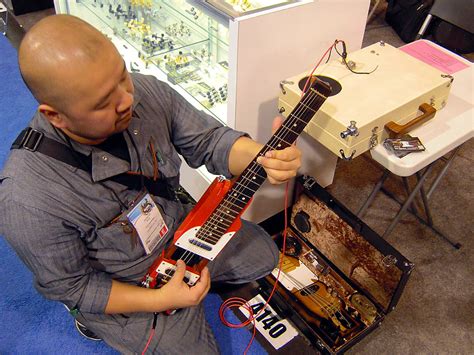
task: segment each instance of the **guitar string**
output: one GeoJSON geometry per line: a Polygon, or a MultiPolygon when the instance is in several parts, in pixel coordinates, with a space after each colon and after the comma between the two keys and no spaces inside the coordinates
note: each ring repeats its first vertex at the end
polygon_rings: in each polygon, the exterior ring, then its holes
{"type": "MultiPolygon", "coordinates": [[[[283,141],[285,137],[294,131],[287,129],[286,126],[290,127],[295,125],[298,121],[302,121],[306,124],[309,123],[304,121],[300,118],[300,115],[307,112],[307,108],[315,102],[319,104],[318,100],[322,101],[321,106],[324,102],[324,98],[323,101],[317,92],[309,91],[299,103],[298,108],[291,113],[288,121],[288,125],[284,124],[277,134],[273,135],[268,143],[263,147],[262,154],[274,149],[273,144],[283,141]],[[278,136],[283,133],[283,138],[278,136]],[[302,112],[296,112],[300,110],[302,112]]],[[[205,223],[211,225],[213,224],[215,218],[223,219],[227,217],[223,214],[222,207],[229,211],[236,213],[228,204],[235,205],[231,200],[238,200],[231,196],[230,200],[225,199],[223,204],[218,205],[219,210],[213,213],[210,219],[205,223]]],[[[247,173],[257,174],[262,167],[253,160],[251,163],[252,166],[248,169],[247,173]]],[[[185,263],[189,262],[196,254],[186,250],[181,257],[185,263]]],[[[241,192],[243,187],[246,190],[247,186],[238,183],[237,189],[233,187],[226,197],[230,196],[230,192],[241,192]]],[[[205,229],[201,234],[209,230],[205,229]]],[[[237,212],[235,218],[240,212],[237,212]]],[[[318,110],[312,110],[315,112],[318,110]]],[[[221,238],[219,237],[217,241],[221,238]]]]}
{"type": "MultiPolygon", "coordinates": [[[[307,122],[301,120],[302,114],[307,112],[306,109],[321,97],[311,91],[300,101],[300,105],[295,111],[290,114],[290,120],[283,125],[281,130],[275,134],[265,146],[261,153],[264,154],[273,148],[274,144],[283,140],[293,131],[289,132],[286,126],[290,127],[295,125],[299,121],[303,121],[306,126],[307,122]]],[[[217,219],[222,220],[222,221],[227,219],[229,214],[221,210],[223,209],[237,213],[235,217],[239,214],[229,205],[240,207],[234,203],[239,199],[232,196],[232,194],[240,194],[243,188],[253,190],[242,184],[236,183],[224,199],[224,203],[220,204],[217,210],[212,214],[211,218],[207,221],[205,226],[199,230],[197,234],[203,234],[210,231],[208,226],[214,226],[218,223],[217,219]]],[[[250,167],[246,173],[257,174],[263,168],[253,160],[250,167]]],[[[194,253],[187,251],[182,256],[183,260],[186,262],[190,261],[194,253]]],[[[205,241],[207,241],[208,237],[206,237],[205,241]]],[[[218,237],[217,241],[222,237],[218,237]]],[[[202,239],[197,236],[198,239],[202,239]]]]}
{"type": "MultiPolygon", "coordinates": [[[[300,101],[296,110],[290,114],[290,120],[286,123],[282,127],[277,134],[273,135],[269,142],[263,147],[262,154],[264,154],[270,150],[274,149],[273,145],[278,142],[283,141],[290,133],[286,127],[287,125],[289,127],[295,125],[299,121],[303,121],[306,125],[307,123],[300,118],[302,113],[306,113],[309,106],[315,101],[319,104],[318,100],[322,101],[321,106],[324,102],[318,94],[311,91],[300,101]],[[283,133],[282,138],[280,135],[283,133]]],[[[206,225],[212,225],[212,224],[216,218],[223,219],[227,218],[228,213],[223,215],[222,207],[228,211],[232,211],[235,213],[230,205],[236,206],[235,201],[239,199],[231,196],[231,193],[241,193],[243,187],[246,190],[247,186],[241,184],[237,184],[236,188],[233,187],[226,196],[222,204],[219,205],[217,210],[213,213],[211,217],[206,223],[206,225]]],[[[263,168],[252,160],[250,169],[247,171],[258,175],[258,171],[263,168]]],[[[195,254],[194,252],[186,251],[181,257],[186,263],[190,261],[195,254]]],[[[208,227],[204,226],[205,227],[201,233],[209,232],[208,227]]],[[[312,110],[315,112],[318,110],[312,110]]],[[[235,217],[238,215],[239,211],[235,217]]],[[[219,237],[217,241],[221,238],[219,237]]]]}

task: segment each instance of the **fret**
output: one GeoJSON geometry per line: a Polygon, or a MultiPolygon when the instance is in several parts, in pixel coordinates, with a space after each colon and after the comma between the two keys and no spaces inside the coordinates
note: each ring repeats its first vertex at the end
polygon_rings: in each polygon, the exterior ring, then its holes
{"type": "Polygon", "coordinates": [[[230,220],[226,220],[225,223],[218,223],[214,224],[209,221],[209,223],[205,223],[201,229],[200,232],[202,229],[202,233],[205,233],[213,231],[219,231],[219,235],[223,234],[232,223],[234,221],[230,220]]]}
{"type": "Polygon", "coordinates": [[[318,91],[312,88],[310,90],[315,93],[319,96],[323,98],[325,100],[328,98],[322,94],[318,91]]]}
{"type": "MultiPolygon", "coordinates": [[[[226,229],[229,226],[223,225],[222,227],[219,223],[215,224],[211,223],[206,223],[210,225],[205,225],[205,228],[202,233],[206,234],[211,233],[215,231],[219,232],[220,234],[225,233],[226,229]]],[[[201,228],[201,230],[204,229],[204,228],[201,228]]]]}
{"type": "MultiPolygon", "coordinates": [[[[285,140],[281,138],[277,138],[279,142],[282,142],[286,144],[285,148],[286,146],[287,147],[294,143],[285,140]]],[[[284,148],[281,144],[282,143],[278,143],[274,148],[272,145],[269,145],[272,150],[279,150],[276,148],[284,148]]],[[[295,140],[297,136],[298,135],[295,135],[295,140]]]]}
{"type": "Polygon", "coordinates": [[[290,128],[287,129],[294,134],[298,135],[302,132],[296,132],[294,131],[290,128]]]}
{"type": "MultiPolygon", "coordinates": [[[[237,200],[241,200],[243,201],[247,200],[247,201],[251,199],[256,190],[252,190],[248,188],[244,187],[244,191],[238,191],[232,192],[231,198],[233,198],[237,200]],[[250,190],[252,192],[250,193],[244,193],[248,191],[246,190],[250,190]]],[[[234,190],[235,189],[231,190],[234,191],[234,190]]]]}
{"type": "Polygon", "coordinates": [[[224,217],[230,216],[233,218],[235,218],[240,212],[240,210],[235,211],[230,207],[236,207],[235,205],[227,201],[223,201],[216,211],[213,215],[217,212],[222,214],[222,216],[220,217],[226,216],[224,217]],[[228,205],[223,205],[226,204],[228,205]]]}
{"type": "Polygon", "coordinates": [[[302,103],[300,103],[300,105],[313,112],[314,113],[318,112],[317,111],[312,109],[312,108],[302,103]]]}
{"type": "Polygon", "coordinates": [[[239,210],[239,212],[246,206],[248,201],[242,201],[231,197],[227,197],[226,200],[227,202],[233,206],[237,207],[239,210]]]}
{"type": "Polygon", "coordinates": [[[249,178],[245,176],[242,176],[242,180],[245,180],[247,184],[252,184],[256,186],[251,188],[254,192],[255,191],[262,185],[256,181],[256,178],[249,178]]]}
{"type": "MultiPolygon", "coordinates": [[[[304,125],[308,124],[307,123],[307,122],[301,119],[297,116],[292,114],[290,114],[288,118],[295,118],[299,121],[304,125]]],[[[297,123],[295,123],[291,125],[294,127],[297,126],[297,123]]]]}

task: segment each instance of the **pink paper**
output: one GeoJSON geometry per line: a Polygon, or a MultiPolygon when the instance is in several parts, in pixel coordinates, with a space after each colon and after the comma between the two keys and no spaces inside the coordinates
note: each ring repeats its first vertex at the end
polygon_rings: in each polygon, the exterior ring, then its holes
{"type": "Polygon", "coordinates": [[[438,69],[447,74],[452,74],[468,67],[468,65],[459,60],[454,57],[454,53],[452,56],[443,51],[442,50],[430,45],[424,41],[416,41],[409,44],[399,48],[399,49],[416,58],[438,69]]]}

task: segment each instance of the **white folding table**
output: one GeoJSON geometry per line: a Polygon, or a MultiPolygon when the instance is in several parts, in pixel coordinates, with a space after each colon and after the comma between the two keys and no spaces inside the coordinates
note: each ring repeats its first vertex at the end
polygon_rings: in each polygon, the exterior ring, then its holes
{"type": "Polygon", "coordinates": [[[382,237],[386,237],[391,233],[402,216],[412,204],[415,197],[420,192],[425,211],[426,219],[421,217],[413,206],[412,211],[419,221],[426,225],[438,235],[447,241],[455,248],[460,248],[461,244],[451,240],[434,226],[428,204],[429,199],[442,178],[448,170],[461,145],[474,136],[474,94],[473,90],[474,74],[472,63],[435,44],[427,42],[431,45],[453,56],[458,60],[466,64],[467,68],[452,74],[454,81],[447,104],[443,109],[436,113],[435,117],[426,123],[410,132],[411,136],[419,137],[426,149],[422,152],[412,153],[400,159],[380,144],[371,150],[371,157],[385,168],[383,175],[374,188],[366,201],[357,213],[359,217],[363,215],[373,200],[375,196],[383,187],[384,182],[390,174],[402,177],[408,194],[407,198],[401,203],[401,207],[382,237]],[[425,187],[426,181],[436,164],[444,163],[444,165],[429,187],[425,187]],[[414,188],[410,189],[407,178],[416,174],[417,182],[414,188]]]}

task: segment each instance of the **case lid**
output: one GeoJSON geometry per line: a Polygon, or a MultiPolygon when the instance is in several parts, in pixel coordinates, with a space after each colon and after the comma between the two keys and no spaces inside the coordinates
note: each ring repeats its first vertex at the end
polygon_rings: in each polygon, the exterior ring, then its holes
{"type": "Polygon", "coordinates": [[[397,304],[412,269],[414,265],[410,262],[387,242],[334,198],[311,177],[305,176],[299,176],[296,181],[295,202],[292,207],[290,224],[308,243],[312,245],[351,282],[383,309],[385,313],[390,312],[397,304]]]}

